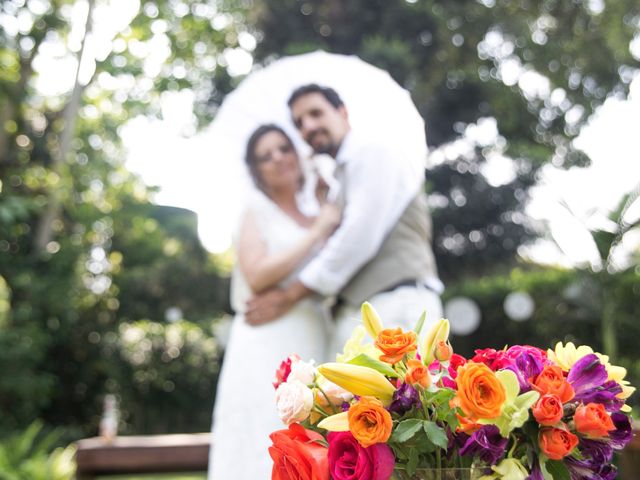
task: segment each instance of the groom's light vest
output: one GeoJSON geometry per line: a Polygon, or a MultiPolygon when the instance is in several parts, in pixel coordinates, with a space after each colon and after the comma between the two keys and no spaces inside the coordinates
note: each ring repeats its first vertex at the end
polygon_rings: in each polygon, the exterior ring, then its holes
{"type": "Polygon", "coordinates": [[[338,295],[339,298],[353,306],[359,307],[363,301],[370,299],[375,294],[389,290],[403,282],[412,280],[421,281],[427,278],[438,278],[437,270],[431,246],[432,236],[432,230],[431,219],[428,208],[426,195],[422,188],[406,208],[400,218],[384,240],[377,254],[355,274],[338,295]]]}

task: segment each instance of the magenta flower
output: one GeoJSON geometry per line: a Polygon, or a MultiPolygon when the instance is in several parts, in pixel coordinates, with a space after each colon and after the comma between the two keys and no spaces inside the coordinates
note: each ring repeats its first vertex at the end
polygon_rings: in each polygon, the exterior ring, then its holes
{"type": "Polygon", "coordinates": [[[515,364],[515,360],[509,357],[505,350],[497,350],[490,348],[485,349],[478,349],[474,351],[475,353],[474,357],[469,360],[473,362],[482,363],[488,366],[491,370],[496,371],[504,369],[515,364]]]}
{"type": "Polygon", "coordinates": [[[548,360],[545,352],[538,348],[526,345],[516,345],[509,348],[506,353],[506,356],[514,361],[514,364],[508,366],[505,368],[512,370],[517,376],[520,388],[520,394],[530,390],[531,386],[528,380],[540,374],[546,364],[550,363],[548,360]]]}
{"type": "Polygon", "coordinates": [[[330,475],[333,480],[387,480],[391,477],[395,464],[394,453],[386,443],[378,443],[366,448],[362,447],[350,432],[332,432],[326,437],[329,443],[328,458],[330,475]]]}

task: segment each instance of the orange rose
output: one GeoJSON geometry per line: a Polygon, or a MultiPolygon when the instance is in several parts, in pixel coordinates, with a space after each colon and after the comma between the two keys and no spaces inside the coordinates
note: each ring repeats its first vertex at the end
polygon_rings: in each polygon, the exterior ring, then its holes
{"type": "Polygon", "coordinates": [[[574,419],[576,430],[580,433],[591,438],[600,438],[608,436],[609,432],[616,429],[609,415],[602,404],[590,403],[583,405],[578,406],[574,415],[574,419]]]}
{"type": "Polygon", "coordinates": [[[480,429],[483,425],[475,422],[474,420],[469,417],[465,417],[456,412],[456,414],[459,424],[456,430],[458,432],[463,432],[469,435],[476,431],[480,429]]]}
{"type": "Polygon", "coordinates": [[[563,415],[563,407],[562,403],[557,395],[550,394],[546,394],[541,396],[532,408],[534,417],[539,424],[546,426],[551,426],[557,424],[561,419],[563,415]]]}
{"type": "Polygon", "coordinates": [[[407,372],[405,376],[405,382],[414,385],[418,385],[426,389],[431,385],[431,377],[428,368],[423,365],[421,361],[415,359],[411,359],[407,361],[408,368],[407,372]]]}
{"type": "Polygon", "coordinates": [[[361,445],[366,448],[377,443],[381,443],[386,441],[390,437],[392,429],[392,421],[390,413],[385,409],[380,401],[372,397],[362,397],[357,404],[351,406],[348,412],[349,429],[352,434],[361,445]]]}
{"type": "MultiPolygon", "coordinates": [[[[460,423],[456,429],[457,433],[461,431],[469,435],[484,426],[475,421],[477,420],[458,411],[460,410],[456,411],[456,416],[459,422],[460,423]]],[[[455,408],[460,409],[460,400],[458,396],[457,396],[450,400],[449,404],[452,409],[455,408]]]]}
{"type": "Polygon", "coordinates": [[[439,362],[445,362],[450,360],[453,354],[453,349],[448,341],[441,340],[436,343],[434,351],[435,357],[439,362]]]}
{"type": "Polygon", "coordinates": [[[532,387],[542,395],[547,394],[552,394],[557,395],[562,403],[566,403],[573,398],[575,394],[573,389],[569,383],[565,379],[561,368],[554,365],[547,365],[539,375],[535,378],[532,387]]]}
{"type": "Polygon", "coordinates": [[[570,454],[578,444],[578,437],[564,428],[548,427],[540,429],[539,438],[539,444],[542,451],[552,460],[560,460],[570,454]]]}
{"type": "Polygon", "coordinates": [[[290,424],[289,429],[279,430],[270,435],[273,444],[269,449],[269,453],[274,463],[272,470],[272,480],[329,480],[329,471],[327,453],[327,448],[320,444],[324,439],[319,433],[304,429],[300,424],[290,424]]]}
{"type": "Polygon", "coordinates": [[[495,418],[499,416],[503,405],[506,399],[506,395],[505,388],[491,369],[484,364],[472,362],[469,362],[459,368],[456,380],[458,388],[458,394],[459,404],[462,409],[467,415],[477,419],[495,418]]]}
{"type": "Polygon", "coordinates": [[[380,331],[375,342],[375,346],[384,354],[380,356],[380,360],[392,364],[399,362],[403,358],[405,354],[415,351],[417,349],[416,340],[416,335],[413,331],[404,332],[400,327],[393,329],[385,329],[380,331]]]}

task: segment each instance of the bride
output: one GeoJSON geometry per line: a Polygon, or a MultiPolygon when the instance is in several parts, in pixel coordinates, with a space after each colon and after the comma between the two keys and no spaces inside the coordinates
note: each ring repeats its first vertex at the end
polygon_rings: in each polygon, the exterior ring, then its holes
{"type": "Polygon", "coordinates": [[[236,312],[219,380],[213,418],[213,432],[209,466],[209,480],[262,480],[271,477],[271,460],[268,453],[269,433],[284,427],[276,414],[272,381],[281,361],[294,353],[305,359],[323,360],[326,348],[327,330],[320,300],[311,298],[300,301],[294,308],[274,321],[255,326],[247,325],[242,314],[249,296],[275,286],[285,287],[295,279],[297,273],[320,248],[338,225],[341,216],[336,206],[323,204],[316,219],[305,216],[297,207],[296,196],[304,181],[298,155],[289,136],[277,125],[262,125],[248,139],[245,159],[257,191],[252,195],[242,220],[237,243],[238,263],[232,279],[232,305],[236,312]]]}

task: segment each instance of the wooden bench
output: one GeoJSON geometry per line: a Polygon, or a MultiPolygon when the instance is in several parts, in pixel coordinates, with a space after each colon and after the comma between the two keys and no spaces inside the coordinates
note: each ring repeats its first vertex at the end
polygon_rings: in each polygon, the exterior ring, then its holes
{"type": "Polygon", "coordinates": [[[128,473],[189,472],[203,472],[207,470],[211,433],[206,433],[188,434],[157,435],[145,436],[124,436],[116,437],[111,443],[107,443],[100,437],[89,438],[80,440],[76,443],[77,478],[84,480],[91,479],[98,475],[122,474],[128,473]]]}
{"type": "MultiPolygon", "coordinates": [[[[97,437],[80,440],[76,443],[77,479],[88,480],[100,475],[135,473],[150,473],[203,472],[207,470],[211,433],[190,434],[157,435],[147,436],[118,436],[110,445],[101,438],[97,437]]],[[[630,444],[622,453],[620,460],[620,480],[636,480],[640,478],[640,431],[634,429],[636,435],[630,444]]]]}

